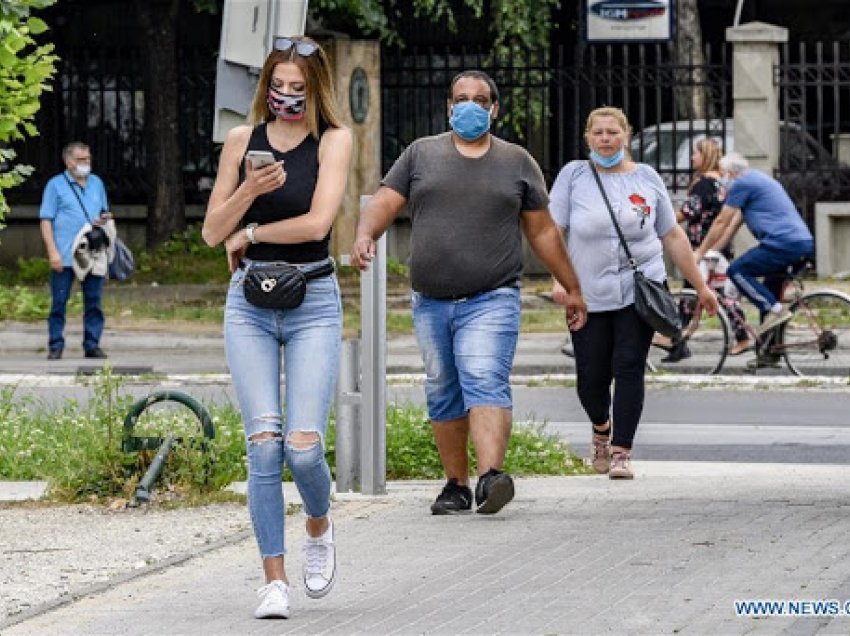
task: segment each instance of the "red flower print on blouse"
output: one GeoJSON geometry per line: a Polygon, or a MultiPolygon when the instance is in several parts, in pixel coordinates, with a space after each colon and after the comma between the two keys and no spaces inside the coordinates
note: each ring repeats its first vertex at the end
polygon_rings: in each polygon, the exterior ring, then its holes
{"type": "Polygon", "coordinates": [[[632,193],[628,198],[633,207],[633,209],[637,214],[641,221],[640,225],[641,229],[644,227],[645,220],[651,214],[651,209],[648,205],[644,197],[636,193],[632,193]]]}

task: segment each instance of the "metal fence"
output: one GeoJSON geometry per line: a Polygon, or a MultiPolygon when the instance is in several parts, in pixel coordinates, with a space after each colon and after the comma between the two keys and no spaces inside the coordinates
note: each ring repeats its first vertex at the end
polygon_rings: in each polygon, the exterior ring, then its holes
{"type": "Polygon", "coordinates": [[[501,92],[501,110],[494,129],[498,135],[528,147],[550,183],[564,163],[584,156],[583,126],[588,113],[597,106],[610,105],[623,108],[635,129],[634,146],[635,157],[656,166],[673,190],[686,187],[691,175],[690,148],[693,139],[704,133],[726,138],[727,118],[731,116],[731,66],[726,47],[707,47],[701,60],[691,53],[679,56],[671,45],[607,45],[576,48],[560,46],[553,53],[528,51],[524,56],[498,57],[489,50],[460,50],[432,47],[415,47],[404,50],[382,50],[383,168],[386,172],[405,147],[418,137],[447,131],[447,102],[451,78],[462,69],[478,68],[491,73],[501,92]]]}
{"type": "MultiPolygon", "coordinates": [[[[402,150],[417,137],[447,131],[447,100],[452,77],[462,69],[479,68],[491,73],[501,91],[501,110],[494,132],[529,149],[550,183],[564,163],[584,156],[583,127],[589,110],[606,104],[622,107],[634,126],[633,156],[654,166],[674,193],[686,188],[693,170],[690,161],[692,141],[703,135],[715,136],[725,143],[731,139],[732,67],[729,45],[706,47],[701,55],[678,51],[671,44],[555,46],[551,51],[530,51],[499,57],[486,47],[428,46],[382,49],[383,170],[387,171],[402,150]]],[[[20,160],[36,167],[35,176],[7,194],[14,203],[38,203],[45,181],[62,168],[61,147],[76,138],[93,146],[96,172],[105,179],[111,200],[138,203],[146,201],[150,185],[145,163],[143,62],[140,48],[79,46],[63,49],[53,92],[46,93],[36,123],[41,134],[17,146],[20,160]]],[[[782,119],[780,164],[776,174],[790,192],[811,226],[814,201],[850,198],[850,168],[839,159],[839,140],[850,133],[850,42],[785,45],[775,70],[782,119]]],[[[201,202],[215,172],[217,150],[211,139],[216,57],[209,47],[187,47],[180,51],[179,130],[187,202],[201,202]]]]}
{"type": "Polygon", "coordinates": [[[541,107],[550,103],[552,70],[547,54],[537,54],[533,61],[494,56],[490,50],[440,47],[411,47],[400,51],[383,47],[381,60],[382,90],[382,156],[384,173],[406,147],[418,137],[440,133],[448,129],[448,101],[451,80],[461,69],[485,69],[494,79],[501,92],[501,110],[494,129],[497,134],[511,141],[522,141],[545,167],[552,121],[541,113],[541,107]]]}
{"type": "Polygon", "coordinates": [[[780,131],[780,159],[776,175],[782,182],[803,213],[811,228],[814,224],[814,203],[819,200],[850,200],[850,110],[850,42],[835,42],[827,44],[818,42],[813,44],[802,43],[783,46],[780,51],[780,61],[774,70],[775,82],[779,89],[781,118],[780,131]],[[843,143],[846,153],[842,158],[841,147],[843,143]]]}
{"type": "MultiPolygon", "coordinates": [[[[64,168],[60,150],[69,141],[80,140],[92,146],[95,172],[104,179],[110,200],[137,203],[146,201],[150,184],[146,168],[143,72],[145,68],[141,49],[133,47],[83,48],[63,49],[53,90],[45,95],[35,123],[41,135],[27,140],[16,148],[20,161],[36,168],[35,175],[19,187],[9,191],[10,201],[17,203],[38,203],[46,180],[64,168]]],[[[210,51],[187,48],[178,55],[181,83],[179,90],[180,141],[187,203],[203,200],[203,179],[213,176],[216,157],[211,137],[216,59],[210,51]]]]}

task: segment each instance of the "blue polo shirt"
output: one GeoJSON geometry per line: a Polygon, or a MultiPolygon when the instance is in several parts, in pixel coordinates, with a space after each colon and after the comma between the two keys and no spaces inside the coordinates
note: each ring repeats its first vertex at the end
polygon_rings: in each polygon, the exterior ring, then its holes
{"type": "Polygon", "coordinates": [[[728,206],[740,208],[745,222],[755,238],[764,246],[782,249],[801,249],[813,251],[814,245],[812,235],[790,198],[780,183],[766,174],[754,169],[749,169],[730,183],[725,202],[728,206]]]}
{"type": "Polygon", "coordinates": [[[62,258],[63,266],[68,267],[72,265],[74,239],[84,225],[97,219],[101,214],[109,209],[105,188],[100,178],[91,173],[87,178],[85,187],[81,187],[67,171],[50,178],[44,190],[39,217],[53,222],[54,239],[62,258]],[[72,190],[76,191],[79,201],[72,190]]]}

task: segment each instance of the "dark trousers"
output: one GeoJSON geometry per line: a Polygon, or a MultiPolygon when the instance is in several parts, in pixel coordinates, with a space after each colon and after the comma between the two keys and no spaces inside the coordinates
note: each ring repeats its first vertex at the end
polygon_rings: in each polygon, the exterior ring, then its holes
{"type": "Polygon", "coordinates": [[[759,244],[736,259],[728,268],[727,274],[742,293],[757,307],[764,316],[779,299],[788,265],[797,263],[803,258],[811,255],[811,246],[807,241],[784,248],[771,247],[759,244]],[[760,275],[765,277],[764,283],[759,281],[760,275]]]}
{"type": "Polygon", "coordinates": [[[613,427],[612,445],[630,449],[632,444],[642,412],[645,392],[645,367],[653,331],[635,312],[634,305],[619,310],[589,313],[586,325],[581,329],[571,334],[574,347],[577,372],[577,391],[581,404],[594,425],[602,425],[611,418],[613,427]],[[611,384],[613,380],[614,385],[612,414],[611,384]]]}
{"type": "MultiPolygon", "coordinates": [[[[61,273],[51,270],[50,283],[52,300],[50,313],[48,318],[49,340],[49,350],[63,350],[65,345],[64,332],[66,317],[66,308],[71,292],[75,276],[72,268],[66,266],[61,273]]],[[[101,298],[105,278],[101,276],[88,275],[81,283],[84,303],[84,326],[83,349],[88,351],[98,347],[104,326],[104,315],[101,308],[101,298]]]]}

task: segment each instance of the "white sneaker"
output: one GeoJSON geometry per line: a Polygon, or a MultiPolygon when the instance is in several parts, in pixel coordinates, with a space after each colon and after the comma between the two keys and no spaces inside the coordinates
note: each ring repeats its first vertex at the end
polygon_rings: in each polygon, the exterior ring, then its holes
{"type": "Polygon", "coordinates": [[[329,527],[321,537],[307,537],[305,545],[305,558],[303,575],[306,595],[315,599],[323,597],[331,591],[335,580],[335,552],[333,524],[329,521],[329,527]]]}
{"type": "Polygon", "coordinates": [[[783,307],[779,313],[769,311],[763,323],[756,329],[756,333],[760,336],[790,320],[792,318],[792,314],[787,308],[783,307]]]}
{"type": "Polygon", "coordinates": [[[259,619],[270,618],[288,618],[290,613],[288,594],[289,586],[281,580],[274,580],[257,590],[257,594],[263,599],[255,611],[254,616],[259,619]]]}

